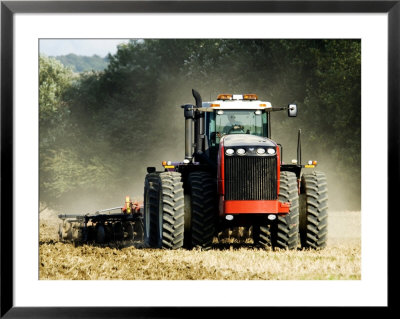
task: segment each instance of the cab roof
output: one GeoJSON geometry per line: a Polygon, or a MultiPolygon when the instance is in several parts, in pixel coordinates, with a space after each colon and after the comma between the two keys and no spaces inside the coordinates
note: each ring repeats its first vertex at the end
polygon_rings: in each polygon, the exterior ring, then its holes
{"type": "Polygon", "coordinates": [[[215,100],[213,101],[207,102],[203,102],[202,105],[203,108],[224,109],[258,109],[262,110],[268,108],[272,108],[271,102],[256,100],[215,100]]]}

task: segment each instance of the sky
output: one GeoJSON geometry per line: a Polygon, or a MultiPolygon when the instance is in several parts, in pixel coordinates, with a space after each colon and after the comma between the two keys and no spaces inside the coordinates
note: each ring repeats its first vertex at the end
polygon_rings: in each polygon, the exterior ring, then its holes
{"type": "Polygon", "coordinates": [[[126,39],[40,39],[39,45],[39,49],[40,53],[49,56],[53,56],[66,55],[72,53],[78,55],[89,56],[98,55],[104,57],[108,55],[108,53],[114,54],[117,50],[117,45],[121,43],[126,43],[130,40],[126,39]]]}

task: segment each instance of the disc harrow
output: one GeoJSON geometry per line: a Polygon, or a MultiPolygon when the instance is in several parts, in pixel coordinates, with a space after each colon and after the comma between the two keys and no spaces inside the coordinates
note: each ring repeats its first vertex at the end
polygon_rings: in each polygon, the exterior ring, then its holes
{"type": "Polygon", "coordinates": [[[61,221],[59,227],[59,240],[63,242],[73,242],[74,244],[91,242],[101,244],[110,242],[135,241],[143,241],[143,204],[136,201],[131,201],[127,195],[125,205],[101,210],[87,214],[61,214],[57,216],[61,221]]]}

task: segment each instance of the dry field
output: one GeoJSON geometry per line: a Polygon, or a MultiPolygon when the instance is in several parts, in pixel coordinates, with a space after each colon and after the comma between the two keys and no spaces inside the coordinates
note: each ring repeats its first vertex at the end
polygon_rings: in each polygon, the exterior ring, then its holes
{"type": "Polygon", "coordinates": [[[345,212],[330,212],[329,221],[329,239],[327,248],[320,251],[265,251],[252,247],[251,240],[241,243],[232,240],[228,243],[217,245],[213,250],[204,252],[196,250],[191,251],[183,250],[172,251],[164,250],[144,249],[133,247],[120,247],[83,245],[79,247],[59,242],[57,234],[58,224],[56,213],[46,210],[41,213],[40,219],[39,262],[39,276],[41,280],[106,280],[110,279],[129,280],[260,280],[361,280],[361,213],[349,211],[345,212]]]}

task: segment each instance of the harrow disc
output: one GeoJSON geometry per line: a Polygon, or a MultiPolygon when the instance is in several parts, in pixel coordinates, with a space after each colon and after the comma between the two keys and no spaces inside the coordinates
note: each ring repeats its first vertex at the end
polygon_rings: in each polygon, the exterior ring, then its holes
{"type": "Polygon", "coordinates": [[[132,223],[128,222],[126,223],[125,223],[124,227],[126,234],[126,239],[129,240],[133,240],[134,238],[134,225],[133,227],[132,223]]]}
{"type": "Polygon", "coordinates": [[[106,238],[106,234],[105,229],[103,224],[97,224],[96,227],[96,242],[99,243],[104,243],[106,238]]]}
{"type": "Polygon", "coordinates": [[[59,226],[59,239],[62,241],[67,241],[72,240],[72,227],[71,223],[67,221],[63,221],[59,226]]]}
{"type": "Polygon", "coordinates": [[[122,241],[124,238],[124,231],[121,222],[115,222],[117,223],[113,223],[113,236],[115,241],[122,241]]]}

